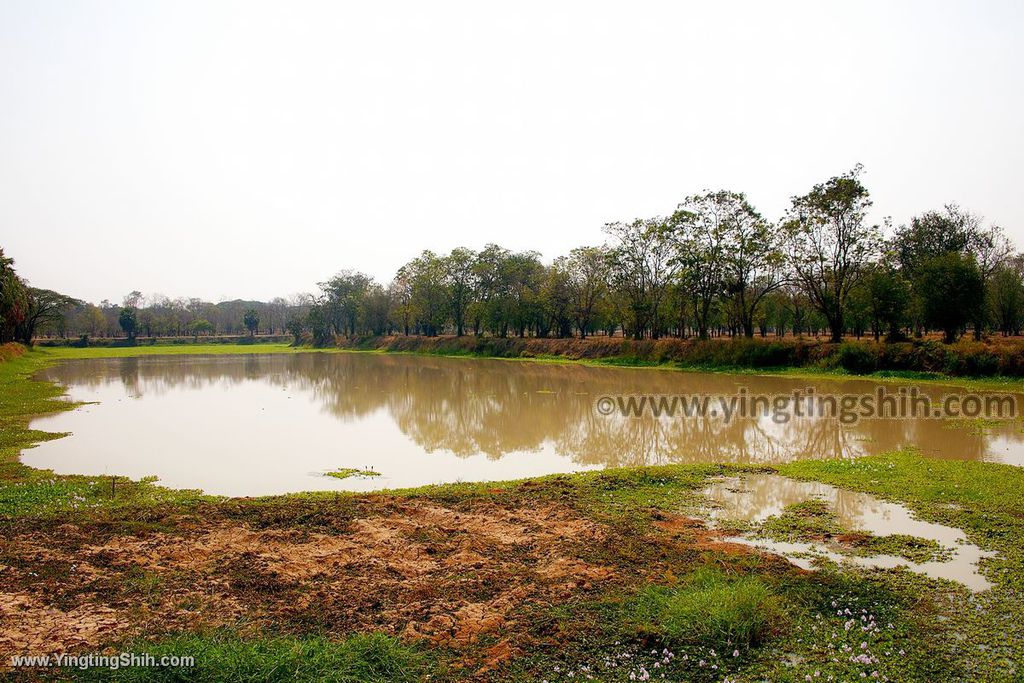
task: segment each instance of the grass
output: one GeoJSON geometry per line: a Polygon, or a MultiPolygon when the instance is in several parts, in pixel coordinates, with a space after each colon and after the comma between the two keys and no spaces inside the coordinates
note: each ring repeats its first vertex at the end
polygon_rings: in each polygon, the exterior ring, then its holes
{"type": "MultiPolygon", "coordinates": [[[[931,623],[941,641],[936,645],[964,666],[964,680],[995,680],[1020,681],[1024,675],[1024,626],[1018,616],[1024,611],[1024,484],[1024,469],[991,463],[926,459],[912,449],[854,461],[799,461],[780,466],[780,472],[793,477],[824,482],[847,489],[863,491],[907,505],[923,519],[963,529],[970,541],[985,549],[996,551],[998,556],[982,561],[986,576],[995,584],[995,588],[979,595],[948,597],[950,604],[944,614],[941,628],[931,623]]],[[[906,591],[927,601],[925,589],[915,588],[906,591]]]]}
{"type": "Polygon", "coordinates": [[[828,504],[820,500],[810,500],[788,506],[784,509],[783,514],[769,518],[753,529],[747,530],[755,535],[779,541],[796,541],[814,543],[831,543],[841,547],[842,551],[864,556],[884,554],[902,557],[913,562],[943,561],[952,555],[952,550],[945,548],[936,541],[902,534],[874,535],[843,527],[839,522],[828,504]]]}
{"type": "Polygon", "coordinates": [[[775,628],[780,626],[785,617],[782,602],[769,586],[756,577],[728,577],[718,570],[704,569],[689,576],[678,586],[649,586],[642,591],[636,602],[637,617],[642,631],[655,634],[661,642],[670,647],[689,644],[701,644],[720,647],[732,646],[746,648],[761,644],[775,628]]]}
{"type": "Polygon", "coordinates": [[[945,561],[951,558],[953,551],[944,547],[933,539],[925,539],[903,534],[893,534],[882,536],[870,536],[857,544],[856,549],[863,554],[874,555],[884,554],[902,557],[913,562],[920,563],[935,561],[945,561]]]}
{"type": "Polygon", "coordinates": [[[801,540],[817,540],[842,534],[845,530],[839,525],[828,504],[820,500],[810,500],[787,506],[781,515],[765,520],[756,531],[756,533],[776,540],[790,541],[801,540]]]}
{"type": "Polygon", "coordinates": [[[996,427],[1006,424],[1009,420],[1005,419],[983,418],[975,418],[971,419],[963,418],[958,418],[954,419],[945,419],[944,428],[964,430],[973,434],[984,434],[988,431],[996,427]]]}
{"type": "Polygon", "coordinates": [[[229,631],[208,633],[185,633],[153,643],[137,641],[125,644],[121,651],[154,656],[158,662],[164,657],[194,657],[194,666],[129,667],[114,669],[64,670],[76,680],[90,681],[228,682],[259,681],[268,683],[298,681],[344,683],[398,683],[422,680],[428,660],[423,651],[380,633],[351,635],[338,642],[322,637],[301,638],[288,636],[246,638],[229,631]]]}

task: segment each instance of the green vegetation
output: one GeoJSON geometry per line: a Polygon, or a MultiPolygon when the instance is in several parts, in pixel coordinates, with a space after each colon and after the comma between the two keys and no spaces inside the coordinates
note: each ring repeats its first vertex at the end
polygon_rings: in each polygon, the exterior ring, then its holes
{"type": "Polygon", "coordinates": [[[353,477],[371,478],[380,476],[380,473],[371,468],[357,469],[359,468],[340,468],[333,471],[325,472],[325,476],[333,477],[339,479],[345,479],[353,477]]]}
{"type": "Polygon", "coordinates": [[[91,347],[34,347],[28,356],[42,366],[46,364],[62,360],[97,358],[118,358],[160,355],[230,355],[292,353],[313,350],[308,348],[297,348],[284,343],[256,343],[252,344],[212,343],[187,344],[159,343],[150,345],[91,347]]]}
{"type": "Polygon", "coordinates": [[[862,376],[871,379],[910,382],[939,382],[977,388],[1021,386],[1017,367],[1024,367],[1024,343],[983,343],[963,341],[947,346],[933,340],[883,344],[868,342],[846,342],[836,345],[809,340],[770,341],[737,339],[730,342],[669,339],[636,341],[632,340],[597,338],[585,340],[473,337],[393,337],[339,338],[336,347],[351,351],[371,351],[554,361],[575,361],[623,367],[658,368],[696,371],[818,377],[862,376]]]}
{"type": "Polygon", "coordinates": [[[781,626],[783,619],[783,610],[779,599],[767,585],[756,577],[728,578],[718,570],[704,569],[689,576],[678,586],[647,586],[637,599],[637,618],[642,625],[642,630],[656,634],[661,642],[671,647],[695,643],[719,647],[733,646],[747,648],[758,645],[765,640],[772,630],[781,626]]]}
{"type": "Polygon", "coordinates": [[[1024,469],[981,462],[930,460],[911,450],[854,461],[801,461],[779,466],[780,472],[793,477],[821,481],[844,488],[863,491],[908,505],[924,519],[963,529],[970,541],[985,549],[997,551],[998,556],[984,561],[985,573],[997,587],[965,601],[955,597],[945,624],[942,647],[963,662],[968,680],[1019,680],[1024,653],[1024,627],[1018,617],[1024,607],[1024,502],[1019,494],[1024,488],[1024,469]]]}
{"type": "Polygon", "coordinates": [[[130,344],[134,342],[138,328],[138,321],[136,308],[126,306],[119,311],[118,320],[119,325],[124,332],[130,344]]]}
{"type": "Polygon", "coordinates": [[[154,643],[141,641],[125,644],[124,651],[157,657],[190,656],[196,659],[193,667],[121,668],[114,670],[100,668],[82,671],[69,668],[64,671],[76,680],[131,681],[181,681],[240,682],[245,681],[284,682],[297,681],[343,683],[401,683],[421,680],[426,670],[427,658],[421,651],[403,644],[396,639],[379,633],[353,635],[337,642],[321,637],[302,638],[286,636],[243,637],[229,631],[196,634],[185,633],[154,643]]]}
{"type": "Polygon", "coordinates": [[[841,526],[828,505],[821,500],[810,500],[788,506],[781,515],[769,518],[749,531],[755,535],[781,541],[795,541],[831,544],[841,546],[842,550],[861,555],[877,555],[882,554],[898,556],[914,562],[943,561],[951,557],[952,551],[933,540],[898,534],[875,536],[841,526]]]}
{"type": "Polygon", "coordinates": [[[857,548],[865,554],[874,555],[882,554],[902,557],[914,562],[921,563],[935,561],[944,561],[950,558],[952,551],[942,546],[937,541],[901,534],[892,534],[883,536],[870,536],[858,542],[857,548]]]}
{"type": "Polygon", "coordinates": [[[756,529],[758,534],[778,540],[818,540],[842,534],[845,530],[840,527],[828,504],[819,500],[809,500],[786,507],[782,515],[768,519],[756,529]]]}
{"type": "Polygon", "coordinates": [[[933,257],[921,270],[920,286],[923,293],[924,316],[942,330],[946,344],[955,342],[963,328],[978,315],[976,309],[981,305],[984,287],[983,277],[974,258],[960,252],[950,252],[933,257]]]}
{"type": "Polygon", "coordinates": [[[243,322],[246,328],[249,332],[250,336],[254,336],[258,330],[260,322],[259,314],[257,310],[253,308],[249,308],[245,313],[243,318],[243,322]]]}

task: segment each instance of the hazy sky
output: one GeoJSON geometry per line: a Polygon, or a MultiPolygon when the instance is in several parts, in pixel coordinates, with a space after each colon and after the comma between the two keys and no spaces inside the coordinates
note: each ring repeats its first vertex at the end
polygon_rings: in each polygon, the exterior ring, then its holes
{"type": "Polygon", "coordinates": [[[1023,245],[1024,91],[1024,2],[594,2],[195,2],[0,0],[0,244],[31,283],[85,298],[118,300],[131,289],[174,296],[265,298],[308,290],[341,268],[357,268],[384,280],[421,249],[479,248],[491,240],[513,249],[537,248],[548,259],[581,244],[602,242],[602,223],[670,212],[684,196],[708,188],[741,189],[768,218],[780,217],[791,196],[860,162],[875,200],[875,218],[904,222],[913,214],[954,200],[1002,225],[1023,245]]]}

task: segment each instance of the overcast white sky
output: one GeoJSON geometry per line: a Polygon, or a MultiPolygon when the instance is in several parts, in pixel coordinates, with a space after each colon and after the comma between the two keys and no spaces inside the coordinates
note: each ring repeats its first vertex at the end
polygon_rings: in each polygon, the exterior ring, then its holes
{"type": "Polygon", "coordinates": [[[513,249],[535,248],[548,259],[581,244],[600,243],[602,223],[670,212],[683,197],[706,188],[743,190],[768,218],[781,216],[790,196],[862,162],[878,220],[891,215],[896,223],[953,200],[1003,225],[1023,245],[1024,3],[1018,2],[567,2],[196,2],[0,0],[0,244],[31,283],[84,298],[120,300],[129,290],[206,298],[268,298],[308,290],[341,268],[358,268],[386,282],[397,267],[424,248],[442,252],[459,245],[477,248],[492,240],[513,249]]]}

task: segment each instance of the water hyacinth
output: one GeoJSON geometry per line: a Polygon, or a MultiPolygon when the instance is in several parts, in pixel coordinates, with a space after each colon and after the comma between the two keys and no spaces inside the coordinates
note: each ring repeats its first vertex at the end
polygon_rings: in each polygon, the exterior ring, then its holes
{"type": "Polygon", "coordinates": [[[735,681],[733,669],[742,658],[740,648],[734,648],[727,658],[710,647],[690,647],[688,653],[667,647],[659,649],[642,650],[637,647],[616,643],[617,651],[604,654],[596,662],[554,665],[550,671],[555,675],[544,678],[549,683],[586,680],[613,681],[683,681],[692,679],[694,671],[704,671],[701,681],[710,675],[723,674],[723,679],[713,678],[716,682],[735,681]]]}

